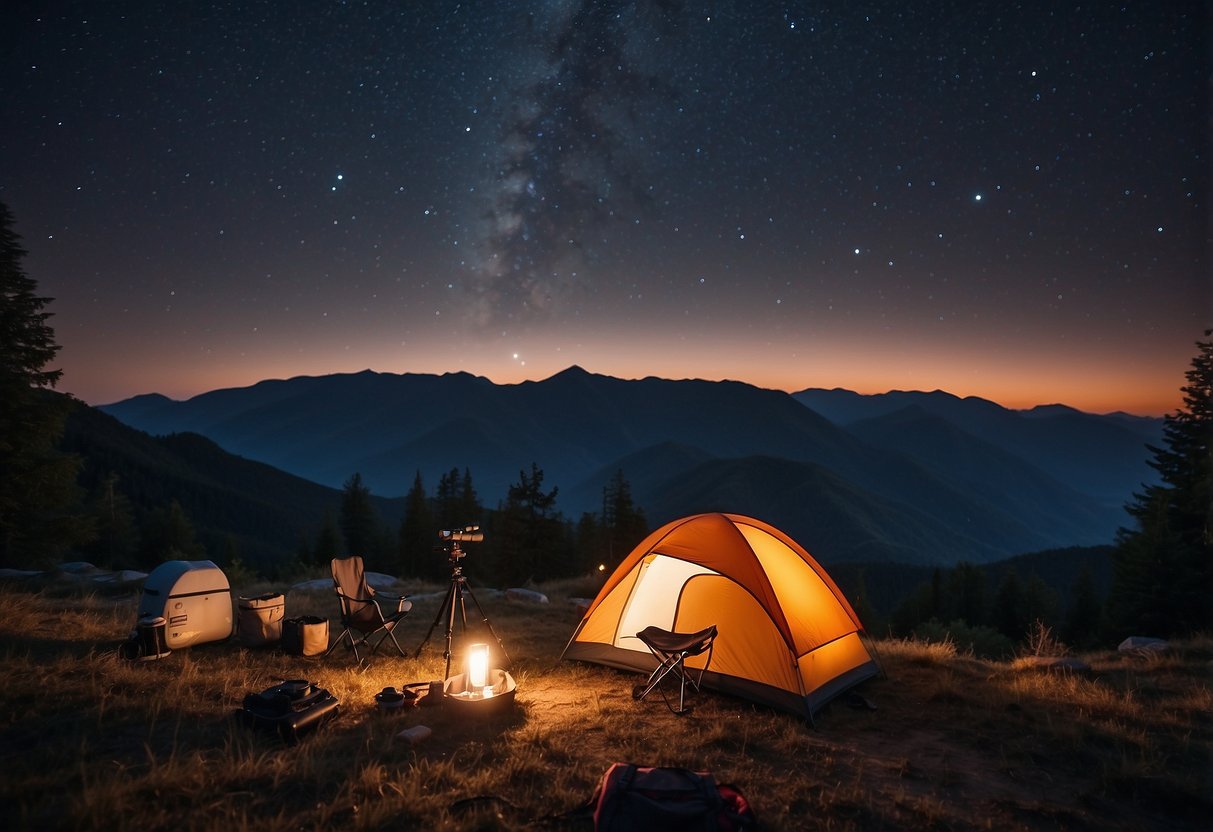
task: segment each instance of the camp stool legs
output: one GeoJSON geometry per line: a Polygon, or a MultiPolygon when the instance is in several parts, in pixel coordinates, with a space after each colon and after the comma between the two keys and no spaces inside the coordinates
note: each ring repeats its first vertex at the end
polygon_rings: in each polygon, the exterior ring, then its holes
{"type": "Polygon", "coordinates": [[[685,691],[688,681],[698,693],[703,676],[710,662],[717,631],[716,624],[694,633],[684,634],[664,630],[655,626],[650,626],[636,634],[658,661],[658,666],[653,670],[645,684],[637,687],[632,694],[636,700],[642,700],[659,685],[664,678],[673,672],[679,679],[680,684],[678,710],[670,709],[679,716],[691,710],[685,706],[685,691]],[[685,658],[701,655],[705,652],[709,655],[696,677],[686,670],[685,658]]]}

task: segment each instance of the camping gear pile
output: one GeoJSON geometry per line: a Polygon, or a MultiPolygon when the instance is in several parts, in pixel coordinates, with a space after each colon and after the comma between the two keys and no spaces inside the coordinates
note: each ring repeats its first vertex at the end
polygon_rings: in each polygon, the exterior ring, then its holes
{"type": "Polygon", "coordinates": [[[270,593],[254,597],[239,596],[234,617],[231,586],[222,569],[209,560],[192,561],[174,560],[160,564],[145,579],[138,609],[136,626],[118,652],[125,658],[144,661],[168,656],[173,650],[206,643],[224,641],[236,635],[241,646],[252,648],[279,645],[291,655],[313,656],[325,653],[329,648],[328,619],[315,616],[286,617],[285,596],[281,593],[270,593]]]}

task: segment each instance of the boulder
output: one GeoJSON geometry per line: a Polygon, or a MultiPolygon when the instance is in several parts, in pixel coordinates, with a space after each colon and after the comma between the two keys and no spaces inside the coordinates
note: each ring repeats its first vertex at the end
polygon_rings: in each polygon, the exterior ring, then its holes
{"type": "Polygon", "coordinates": [[[1122,641],[1117,648],[1118,652],[1138,656],[1160,655],[1169,651],[1170,647],[1166,640],[1151,637],[1137,636],[1131,636],[1122,641]]]}
{"type": "Polygon", "coordinates": [[[532,603],[545,604],[549,603],[548,597],[544,594],[538,591],[521,588],[510,588],[505,591],[505,598],[510,601],[532,603]]]}

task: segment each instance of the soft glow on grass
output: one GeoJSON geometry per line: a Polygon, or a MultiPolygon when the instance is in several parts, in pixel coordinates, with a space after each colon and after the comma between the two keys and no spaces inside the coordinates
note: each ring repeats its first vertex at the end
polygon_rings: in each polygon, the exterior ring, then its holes
{"type": "MultiPolygon", "coordinates": [[[[432,645],[417,658],[378,654],[362,666],[341,648],[327,659],[290,657],[275,649],[245,649],[234,643],[200,645],[148,663],[122,661],[115,651],[135,620],[133,599],[63,593],[58,597],[0,587],[0,669],[6,681],[0,750],[7,777],[0,779],[0,814],[11,828],[139,829],[184,825],[200,830],[331,828],[513,829],[572,808],[588,797],[609,765],[617,760],[705,769],[743,789],[768,829],[1150,827],[1197,828],[1208,814],[1207,775],[1213,738],[1210,669],[1213,640],[1198,638],[1160,659],[1132,659],[1110,651],[1083,656],[1094,670],[1089,677],[1052,674],[959,655],[951,642],[876,641],[888,677],[871,680],[856,691],[878,707],[874,712],[842,697],[818,715],[816,730],[794,718],[706,691],[695,698],[691,716],[674,718],[660,701],[632,701],[637,675],[557,660],[578,619],[573,598],[589,596],[593,580],[542,587],[551,604],[512,604],[487,591],[477,593],[511,656],[518,689],[514,711],[493,719],[468,721],[443,708],[375,709],[373,696],[385,687],[442,677],[442,647],[432,645]],[[291,749],[272,736],[252,733],[230,718],[245,694],[289,678],[308,678],[329,689],[341,702],[340,718],[291,749]],[[395,739],[400,730],[426,724],[433,736],[415,746],[395,739]]],[[[330,591],[287,595],[287,615],[337,615],[330,591]]],[[[441,600],[440,592],[419,605],[400,633],[405,650],[418,645],[441,600]]],[[[474,626],[456,645],[487,640],[474,626]]]]}

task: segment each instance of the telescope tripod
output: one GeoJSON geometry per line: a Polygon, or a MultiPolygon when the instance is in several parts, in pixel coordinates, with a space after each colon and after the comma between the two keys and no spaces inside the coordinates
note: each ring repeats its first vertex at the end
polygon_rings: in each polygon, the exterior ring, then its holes
{"type": "Polygon", "coordinates": [[[445,617],[446,621],[444,658],[446,662],[444,679],[449,678],[452,655],[452,643],[457,613],[460,619],[463,633],[467,632],[467,615],[465,597],[470,598],[488,631],[496,641],[506,664],[511,663],[500,638],[496,633],[471,589],[467,584],[467,578],[463,574],[459,560],[462,556],[457,547],[452,552],[450,560],[452,571],[450,586],[430,628],[414,654],[416,659],[429,640],[440,621],[445,617]]]}

